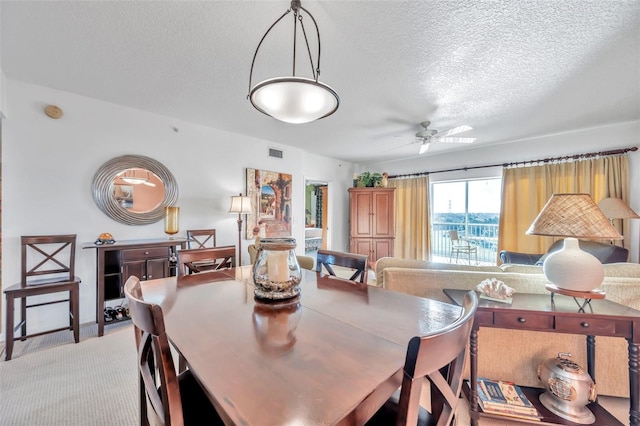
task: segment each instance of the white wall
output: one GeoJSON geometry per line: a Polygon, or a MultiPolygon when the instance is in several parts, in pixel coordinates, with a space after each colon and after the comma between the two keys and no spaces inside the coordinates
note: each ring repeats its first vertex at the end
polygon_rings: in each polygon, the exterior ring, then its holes
{"type": "MultiPolygon", "coordinates": [[[[109,218],[95,206],[90,190],[92,179],[98,168],[109,159],[125,154],[144,155],[162,162],[174,175],[179,186],[180,236],[189,228],[216,228],[218,245],[235,245],[237,241],[237,216],[227,213],[231,196],[245,191],[246,167],[290,173],[293,177],[293,237],[303,242],[304,214],[304,177],[309,176],[328,181],[332,187],[329,200],[335,217],[331,237],[335,249],[347,247],[348,193],[354,166],[348,163],[308,154],[298,149],[205,127],[52,89],[9,80],[6,85],[8,113],[2,127],[3,189],[2,282],[5,287],[19,281],[20,256],[19,239],[21,235],[77,233],[79,243],[94,241],[101,232],[109,232],[118,240],[149,238],[165,238],[162,221],[151,225],[131,226],[121,224],[109,218]],[[64,117],[58,120],[49,119],[42,110],[46,104],[56,104],[64,110],[64,117]],[[268,158],[268,147],[283,149],[284,159],[268,158]]],[[[76,261],[77,275],[81,277],[81,323],[95,321],[95,250],[79,248],[76,261]]],[[[55,305],[47,309],[32,310],[29,317],[35,331],[45,322],[65,322],[61,307],[55,305]]],[[[247,263],[249,259],[243,229],[243,264],[247,263]]],[[[304,253],[304,244],[299,244],[298,251],[304,253]]]]}
{"type": "MultiPolygon", "coordinates": [[[[430,171],[437,171],[468,167],[506,163],[593,152],[597,152],[640,145],[640,121],[633,121],[614,125],[585,129],[512,143],[480,147],[438,155],[422,155],[410,160],[365,165],[364,170],[387,172],[391,175],[430,171]]],[[[466,179],[501,176],[502,167],[495,167],[453,172],[430,174],[430,181],[466,179]]],[[[631,191],[630,196],[630,206],[636,213],[640,211],[640,151],[629,153],[631,191]]],[[[640,220],[631,220],[631,233],[628,239],[630,251],[630,261],[638,262],[640,237],[640,220]]]]}

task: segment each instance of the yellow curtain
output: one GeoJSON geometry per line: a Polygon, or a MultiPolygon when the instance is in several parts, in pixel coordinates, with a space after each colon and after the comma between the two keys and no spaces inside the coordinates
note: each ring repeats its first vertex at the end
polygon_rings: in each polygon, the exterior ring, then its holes
{"type": "Polygon", "coordinates": [[[428,177],[423,177],[389,180],[389,187],[395,187],[395,234],[394,257],[399,257],[409,259],[430,260],[430,237],[429,214],[429,184],[428,177]]]}
{"type": "MultiPolygon", "coordinates": [[[[629,174],[628,157],[623,155],[566,162],[504,169],[502,183],[502,200],[499,230],[498,250],[508,250],[529,253],[545,253],[554,240],[550,237],[529,236],[524,234],[553,193],[589,193],[596,203],[605,197],[614,197],[621,198],[628,203],[629,193],[629,174]]],[[[629,223],[621,224],[616,220],[614,224],[624,237],[629,233],[629,223]]]]}

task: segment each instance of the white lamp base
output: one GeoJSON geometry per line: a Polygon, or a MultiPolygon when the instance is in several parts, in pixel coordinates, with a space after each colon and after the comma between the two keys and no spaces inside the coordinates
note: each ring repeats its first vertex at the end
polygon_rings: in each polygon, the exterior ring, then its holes
{"type": "Polygon", "coordinates": [[[545,260],[543,264],[543,271],[548,280],[559,288],[573,291],[588,292],[600,286],[604,278],[604,269],[600,261],[592,255],[580,249],[577,238],[565,238],[563,248],[550,254],[545,260]]]}

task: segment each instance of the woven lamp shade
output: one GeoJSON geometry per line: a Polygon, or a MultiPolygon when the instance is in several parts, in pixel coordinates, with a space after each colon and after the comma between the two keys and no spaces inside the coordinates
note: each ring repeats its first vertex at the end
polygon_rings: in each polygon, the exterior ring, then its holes
{"type": "Polygon", "coordinates": [[[553,194],[542,210],[526,232],[529,235],[584,238],[589,239],[601,239],[620,240],[622,237],[595,203],[589,194],[577,194],[553,194]]]}
{"type": "Polygon", "coordinates": [[[603,213],[607,218],[611,220],[616,219],[623,219],[640,218],[640,216],[626,204],[623,200],[619,198],[614,198],[608,197],[602,199],[598,204],[598,206],[603,213]]]}

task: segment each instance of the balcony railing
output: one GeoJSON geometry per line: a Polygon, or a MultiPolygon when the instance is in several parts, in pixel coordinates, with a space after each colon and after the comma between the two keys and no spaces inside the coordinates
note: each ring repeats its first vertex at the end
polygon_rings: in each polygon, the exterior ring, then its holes
{"type": "MultiPolygon", "coordinates": [[[[479,264],[497,265],[497,259],[498,224],[449,223],[435,222],[432,223],[431,246],[431,256],[433,261],[456,263],[456,259],[450,257],[451,249],[451,241],[449,237],[449,230],[457,230],[459,237],[471,240],[477,245],[477,259],[479,264]]],[[[472,255],[470,260],[466,255],[461,254],[458,258],[457,262],[475,264],[475,256],[472,255]]]]}

